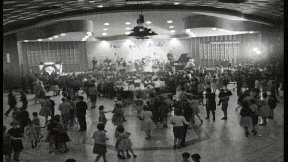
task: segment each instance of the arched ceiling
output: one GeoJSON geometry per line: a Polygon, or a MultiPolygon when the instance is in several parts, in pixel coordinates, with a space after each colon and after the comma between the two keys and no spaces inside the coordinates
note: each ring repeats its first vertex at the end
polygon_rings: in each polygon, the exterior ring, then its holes
{"type": "MultiPolygon", "coordinates": [[[[116,0],[8,0],[3,0],[3,25],[4,35],[53,23],[56,21],[71,20],[92,20],[94,23],[94,32],[96,38],[100,38],[104,28],[103,22],[115,22],[106,28],[110,28],[108,32],[109,36],[112,37],[118,35],[125,35],[125,22],[127,21],[131,22],[130,28],[136,25],[136,21],[142,8],[145,21],[149,20],[153,23],[150,26],[152,30],[161,34],[168,35],[175,34],[170,32],[169,26],[175,26],[177,34],[185,34],[183,24],[183,19],[189,16],[198,15],[202,15],[215,17],[232,21],[248,21],[255,22],[272,26],[282,26],[283,24],[284,3],[281,1],[265,0],[261,0],[238,3],[223,3],[216,0],[156,0],[152,1],[116,0]],[[172,19],[174,24],[167,24],[167,20],[172,19]]],[[[199,34],[204,32],[200,30],[199,34]]]]}

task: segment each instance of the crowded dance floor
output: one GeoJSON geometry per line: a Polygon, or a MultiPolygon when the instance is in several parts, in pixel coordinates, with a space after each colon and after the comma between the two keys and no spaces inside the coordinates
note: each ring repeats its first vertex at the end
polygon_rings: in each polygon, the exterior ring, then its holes
{"type": "Polygon", "coordinates": [[[116,162],[156,162],[160,161],[171,162],[236,162],[241,161],[254,162],[284,162],[284,73],[283,0],[244,1],[232,2],[228,0],[186,1],[117,1],[63,0],[63,2],[38,0],[33,2],[3,1],[3,34],[3,162],[89,162],[93,161],[116,162]]]}

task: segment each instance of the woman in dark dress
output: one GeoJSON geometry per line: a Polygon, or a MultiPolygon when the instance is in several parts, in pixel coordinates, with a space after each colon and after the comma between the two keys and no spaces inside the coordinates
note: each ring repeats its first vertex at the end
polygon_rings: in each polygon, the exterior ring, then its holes
{"type": "Polygon", "coordinates": [[[69,147],[68,149],[66,142],[69,142],[70,140],[70,139],[66,131],[65,130],[64,126],[60,119],[60,115],[55,115],[54,119],[55,119],[57,127],[57,131],[58,131],[55,136],[55,143],[59,144],[59,147],[64,148],[64,149],[60,152],[65,153],[69,151],[69,147]]]}
{"type": "Polygon", "coordinates": [[[211,88],[207,88],[206,91],[206,96],[205,94],[206,102],[206,107],[207,117],[204,119],[208,119],[210,115],[210,111],[211,111],[213,116],[213,120],[215,120],[215,116],[216,104],[215,97],[215,93],[212,93],[211,88]]]}
{"type": "MultiPolygon", "coordinates": [[[[24,150],[23,144],[21,139],[12,139],[11,141],[12,147],[14,152],[13,159],[15,162],[19,162],[20,160],[19,161],[20,154],[22,150],[23,148],[24,150]]],[[[19,138],[24,137],[24,136],[20,128],[18,128],[18,123],[14,122],[11,122],[10,125],[12,128],[8,130],[8,132],[6,133],[10,134],[11,137],[19,138]]]]}

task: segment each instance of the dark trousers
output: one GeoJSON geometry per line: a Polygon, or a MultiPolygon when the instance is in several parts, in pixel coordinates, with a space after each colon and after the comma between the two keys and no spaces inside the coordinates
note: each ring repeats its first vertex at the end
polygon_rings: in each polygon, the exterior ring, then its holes
{"type": "Polygon", "coordinates": [[[51,118],[54,118],[55,111],[55,107],[53,107],[55,106],[51,107],[51,114],[52,112],[51,118]]]}
{"type": "Polygon", "coordinates": [[[87,130],[86,118],[85,114],[83,115],[77,115],[78,121],[80,126],[80,130],[87,130]]]}
{"type": "Polygon", "coordinates": [[[183,138],[182,138],[180,146],[181,144],[182,146],[185,145],[186,136],[188,127],[188,125],[184,124],[183,134],[183,138]]]}
{"type": "Polygon", "coordinates": [[[10,105],[9,109],[6,111],[4,115],[8,115],[13,109],[16,105],[12,106],[10,105]]]}
{"type": "Polygon", "coordinates": [[[27,103],[23,102],[22,103],[22,107],[25,111],[26,110],[28,106],[28,101],[27,103]]]}
{"type": "Polygon", "coordinates": [[[210,110],[212,112],[213,120],[215,117],[215,110],[211,110],[207,108],[206,107],[207,117],[211,116],[210,115],[210,110]]]}
{"type": "Polygon", "coordinates": [[[237,82],[237,93],[238,97],[242,88],[242,82],[237,82]]]}
{"type": "Polygon", "coordinates": [[[14,152],[13,157],[14,162],[15,161],[19,160],[20,155],[20,151],[18,152],[14,152]]]}

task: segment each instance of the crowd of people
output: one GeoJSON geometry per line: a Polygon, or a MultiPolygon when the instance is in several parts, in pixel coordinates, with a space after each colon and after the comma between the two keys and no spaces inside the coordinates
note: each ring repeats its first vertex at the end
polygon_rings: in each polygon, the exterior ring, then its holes
{"type": "MultiPolygon", "coordinates": [[[[13,109],[11,128],[6,134],[6,126],[3,127],[3,132],[7,141],[4,154],[7,161],[11,160],[12,148],[14,152],[13,161],[19,161],[20,152],[24,148],[21,141],[24,136],[27,136],[31,142],[31,147],[35,148],[42,137],[41,128],[47,128],[48,134],[44,140],[49,143],[49,153],[56,152],[54,151],[65,153],[70,150],[65,143],[70,141],[68,132],[76,122],[76,118],[80,126],[79,132],[87,131],[85,114],[88,109],[88,105],[84,100],[84,94],[91,102],[91,110],[96,108],[97,98],[102,97],[113,99],[116,98],[115,106],[113,111],[104,111],[104,105],[99,106],[99,122],[97,129],[93,135],[95,142],[93,153],[97,154],[96,162],[102,157],[106,162],[106,140],[110,140],[105,135],[105,127],[107,120],[104,113],[113,113],[112,122],[117,128],[114,134],[117,139],[117,143],[115,145],[117,149],[117,155],[119,159],[131,158],[130,151],[133,157],[137,158],[132,149],[132,143],[129,137],[131,133],[125,131],[123,123],[126,121],[123,108],[127,105],[134,107],[137,111],[137,116],[142,123],[141,130],[145,132],[145,139],[149,141],[152,137],[151,131],[157,131],[157,127],[167,128],[170,123],[173,127],[174,141],[174,149],[185,147],[185,140],[187,132],[195,122],[197,117],[202,124],[203,120],[199,115],[199,105],[206,106],[207,115],[205,119],[209,119],[211,111],[214,122],[216,118],[215,114],[216,106],[222,105],[223,116],[221,120],[228,120],[227,110],[230,96],[235,89],[237,89],[238,101],[241,116],[240,125],[244,127],[246,137],[250,134],[248,127],[253,127],[252,134],[257,135],[257,125],[263,126],[267,124],[267,119],[273,120],[273,112],[278,102],[279,90],[283,91],[283,78],[280,77],[279,70],[276,65],[267,65],[264,69],[260,69],[255,66],[239,66],[225,70],[220,66],[215,69],[210,71],[200,67],[195,67],[191,69],[175,71],[143,72],[140,71],[119,73],[111,71],[75,74],[69,75],[61,79],[59,75],[54,74],[50,76],[33,76],[31,80],[31,92],[35,94],[34,101],[41,104],[41,108],[40,112],[34,112],[32,121],[27,110],[28,101],[25,92],[21,90],[21,96],[22,108],[16,108],[17,100],[13,90],[9,91],[8,98],[9,109],[5,114],[7,117],[13,109]],[[54,96],[62,96],[61,103],[57,106],[50,96],[46,95],[49,90],[53,91],[54,96]],[[45,117],[45,126],[41,126],[39,121],[38,114],[45,117]],[[237,85],[232,89],[227,89],[228,84],[237,85]],[[61,113],[55,115],[55,105],[61,113]],[[258,118],[260,116],[262,121],[259,125],[258,118]],[[82,95],[78,92],[82,89],[82,95]],[[219,99],[217,105],[217,94],[219,99]]],[[[198,154],[191,157],[194,161],[199,161],[198,154]]],[[[184,154],[183,160],[189,158],[190,154],[184,154]]]]}

